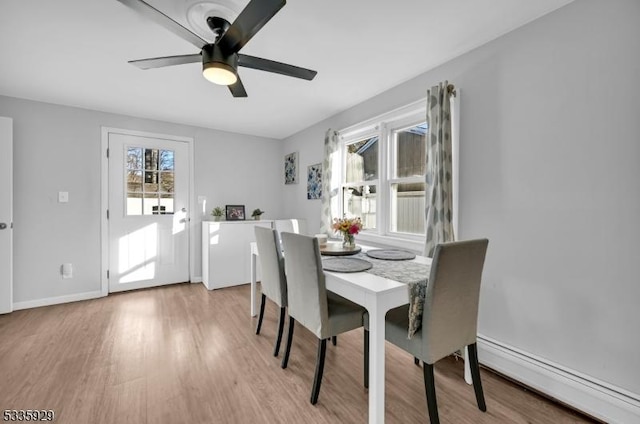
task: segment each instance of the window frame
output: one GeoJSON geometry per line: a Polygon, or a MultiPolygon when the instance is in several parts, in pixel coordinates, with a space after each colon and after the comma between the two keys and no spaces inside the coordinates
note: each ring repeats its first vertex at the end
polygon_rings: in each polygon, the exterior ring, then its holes
{"type": "Polygon", "coordinates": [[[391,231],[391,188],[393,183],[418,182],[422,183],[426,180],[424,176],[395,178],[395,167],[396,153],[395,144],[393,140],[394,132],[412,127],[426,122],[426,98],[346,128],[339,131],[341,161],[339,195],[339,210],[344,212],[344,188],[349,186],[370,185],[376,185],[377,200],[376,205],[376,229],[365,228],[357,237],[365,242],[380,243],[388,245],[408,246],[420,251],[423,247],[426,234],[414,234],[391,231]],[[378,136],[378,175],[376,180],[346,183],[346,154],[348,145],[373,136],[378,136]]]}

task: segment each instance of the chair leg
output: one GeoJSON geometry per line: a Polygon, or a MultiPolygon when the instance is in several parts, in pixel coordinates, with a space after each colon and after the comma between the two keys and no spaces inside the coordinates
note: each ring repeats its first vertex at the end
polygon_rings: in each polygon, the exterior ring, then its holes
{"type": "Polygon", "coordinates": [[[291,317],[289,317],[289,326],[288,331],[287,342],[285,350],[285,352],[281,365],[282,370],[287,368],[291,347],[292,342],[295,320],[291,317]]]}
{"type": "Polygon", "coordinates": [[[364,387],[368,389],[369,387],[369,330],[364,329],[364,387]]]}
{"type": "Polygon", "coordinates": [[[477,347],[476,342],[472,344],[468,345],[469,362],[475,394],[478,406],[481,411],[486,412],[486,406],[481,382],[480,375],[479,365],[477,353],[477,347]]]}
{"type": "Polygon", "coordinates": [[[266,296],[262,293],[261,299],[261,303],[259,316],[257,325],[256,330],[256,335],[260,334],[261,327],[263,319],[265,306],[266,300],[266,296]]]}
{"type": "Polygon", "coordinates": [[[433,368],[433,364],[427,364],[425,361],[423,364],[423,369],[424,381],[426,393],[428,410],[430,421],[431,424],[439,424],[439,417],[437,407],[437,401],[436,396],[434,375],[433,368]]]}
{"type": "Polygon", "coordinates": [[[280,312],[278,324],[278,330],[275,347],[274,350],[274,356],[278,356],[281,343],[284,326],[285,316],[285,307],[281,307],[280,312]]]}
{"type": "Polygon", "coordinates": [[[416,366],[420,366],[420,360],[416,357],[414,357],[414,363],[416,366]]]}
{"type": "Polygon", "coordinates": [[[332,336],[332,342],[333,346],[336,346],[337,344],[337,336],[332,336]]]}
{"type": "Polygon", "coordinates": [[[323,373],[324,364],[326,348],[326,339],[319,340],[315,374],[313,386],[311,396],[310,402],[314,405],[317,403],[319,395],[323,373]]]}

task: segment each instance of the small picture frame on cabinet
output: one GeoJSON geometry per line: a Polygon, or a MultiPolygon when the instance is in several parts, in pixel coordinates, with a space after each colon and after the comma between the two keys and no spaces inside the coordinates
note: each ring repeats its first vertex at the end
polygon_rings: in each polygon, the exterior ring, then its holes
{"type": "Polygon", "coordinates": [[[225,209],[226,213],[226,221],[241,221],[245,220],[245,205],[226,205],[225,209]]]}

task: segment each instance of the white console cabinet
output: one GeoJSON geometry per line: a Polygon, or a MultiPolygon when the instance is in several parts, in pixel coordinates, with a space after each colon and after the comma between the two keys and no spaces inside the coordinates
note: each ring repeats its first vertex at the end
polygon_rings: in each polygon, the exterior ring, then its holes
{"type": "Polygon", "coordinates": [[[273,221],[265,220],[259,221],[222,221],[218,222],[208,221],[202,223],[202,251],[203,283],[209,290],[249,283],[251,278],[250,271],[250,243],[255,241],[254,226],[272,228],[273,221]]]}

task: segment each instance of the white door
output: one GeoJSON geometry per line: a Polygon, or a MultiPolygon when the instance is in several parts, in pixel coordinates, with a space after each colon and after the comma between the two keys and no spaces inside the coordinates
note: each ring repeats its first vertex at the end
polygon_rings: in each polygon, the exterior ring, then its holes
{"type": "Polygon", "coordinates": [[[109,270],[109,291],[114,292],[189,281],[189,230],[187,209],[189,204],[189,147],[187,142],[116,133],[110,132],[108,138],[109,158],[108,162],[109,184],[108,206],[109,270]]]}
{"type": "Polygon", "coordinates": [[[12,120],[9,118],[0,117],[0,313],[7,313],[12,311],[13,296],[12,291],[13,284],[12,279],[12,215],[13,189],[12,177],[13,173],[12,168],[13,149],[12,126],[12,120]]]}

